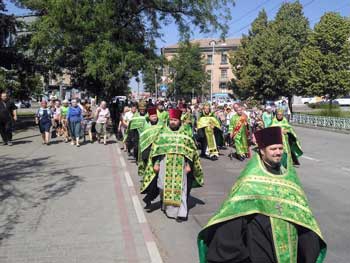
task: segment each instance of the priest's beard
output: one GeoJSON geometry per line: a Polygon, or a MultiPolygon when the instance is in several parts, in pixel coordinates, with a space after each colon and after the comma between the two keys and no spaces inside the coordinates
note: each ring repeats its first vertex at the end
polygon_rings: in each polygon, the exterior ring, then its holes
{"type": "Polygon", "coordinates": [[[152,121],[150,120],[151,125],[156,125],[158,122],[158,120],[154,121],[152,121]]]}
{"type": "Polygon", "coordinates": [[[172,131],[178,131],[180,127],[180,125],[175,125],[171,123],[170,122],[169,127],[172,131]]]}

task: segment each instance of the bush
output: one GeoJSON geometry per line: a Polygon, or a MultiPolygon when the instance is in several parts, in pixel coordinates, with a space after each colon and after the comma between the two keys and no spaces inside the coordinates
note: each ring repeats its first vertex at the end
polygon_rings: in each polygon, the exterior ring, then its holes
{"type": "Polygon", "coordinates": [[[309,105],[307,106],[313,109],[317,109],[328,110],[339,109],[340,111],[340,107],[339,104],[334,104],[334,103],[330,105],[329,103],[310,103],[306,105],[309,105]]]}

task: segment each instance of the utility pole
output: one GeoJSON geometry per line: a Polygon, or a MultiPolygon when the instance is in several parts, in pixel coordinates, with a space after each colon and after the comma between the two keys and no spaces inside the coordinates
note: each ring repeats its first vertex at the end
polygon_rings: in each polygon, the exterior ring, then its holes
{"type": "Polygon", "coordinates": [[[215,45],[218,43],[214,40],[211,40],[209,43],[211,47],[212,45],[212,63],[211,80],[211,87],[210,92],[211,104],[213,104],[213,89],[214,83],[212,82],[214,82],[213,78],[214,70],[214,61],[215,49],[215,45]]]}

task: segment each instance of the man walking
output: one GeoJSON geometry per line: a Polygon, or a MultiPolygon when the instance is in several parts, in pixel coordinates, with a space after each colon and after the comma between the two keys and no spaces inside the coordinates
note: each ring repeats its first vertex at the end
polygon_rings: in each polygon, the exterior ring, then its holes
{"type": "Polygon", "coordinates": [[[322,263],[326,255],[326,245],[317,222],[313,215],[293,165],[289,162],[286,169],[281,164],[283,152],[283,143],[281,127],[271,127],[258,131],[255,135],[259,149],[257,154],[251,159],[233,187],[229,196],[218,211],[209,221],[206,227],[199,233],[198,242],[201,263],[232,263],[236,262],[249,263],[322,263]]]}
{"type": "Polygon", "coordinates": [[[181,123],[181,116],[182,112],[178,109],[171,109],[169,112],[169,127],[165,127],[160,133],[157,139],[153,144],[150,156],[153,160],[148,163],[145,173],[141,192],[145,192],[158,174],[158,181],[157,185],[160,190],[162,205],[162,209],[169,218],[173,218],[180,222],[187,220],[188,212],[188,208],[187,204],[191,188],[203,185],[203,175],[196,147],[192,137],[188,136],[185,132],[180,129],[181,123]]]}
{"type": "Polygon", "coordinates": [[[17,108],[12,100],[9,99],[9,97],[6,92],[2,92],[1,94],[0,101],[0,132],[3,142],[4,145],[7,145],[12,146],[12,132],[14,121],[17,121],[17,114],[16,110],[17,108]]]}

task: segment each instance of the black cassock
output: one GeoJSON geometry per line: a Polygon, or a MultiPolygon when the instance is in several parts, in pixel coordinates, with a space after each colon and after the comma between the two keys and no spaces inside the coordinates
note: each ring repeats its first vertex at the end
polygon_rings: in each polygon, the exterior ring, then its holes
{"type": "MultiPolygon", "coordinates": [[[[222,223],[212,229],[209,228],[204,239],[207,241],[210,240],[208,246],[207,259],[208,263],[215,263],[219,262],[224,263],[277,263],[275,254],[274,245],[270,221],[269,217],[261,214],[254,214],[249,216],[241,217],[222,223]]],[[[321,245],[319,237],[313,232],[300,226],[296,226],[298,233],[298,258],[297,263],[315,263],[320,252],[321,245]]]]}

